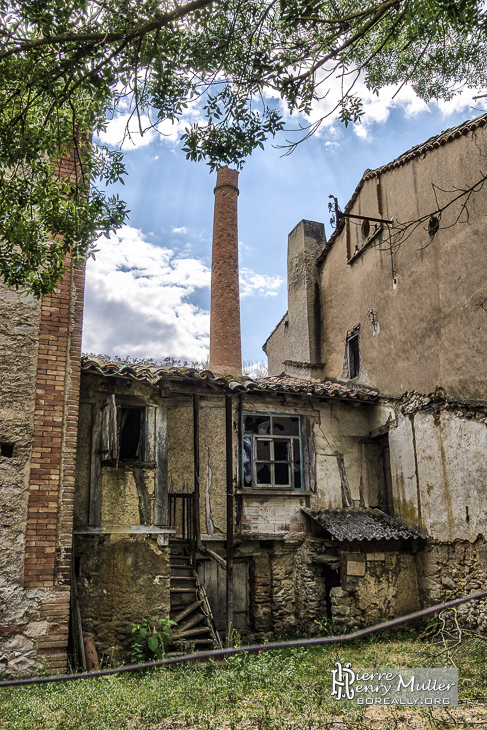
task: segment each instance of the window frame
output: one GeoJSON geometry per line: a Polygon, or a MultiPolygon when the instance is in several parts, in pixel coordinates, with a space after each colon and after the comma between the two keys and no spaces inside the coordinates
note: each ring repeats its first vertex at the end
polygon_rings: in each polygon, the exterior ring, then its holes
{"type": "Polygon", "coordinates": [[[348,335],[346,340],[347,354],[348,376],[350,380],[359,377],[361,369],[361,358],[360,335],[360,329],[357,329],[348,335]],[[355,365],[356,370],[352,375],[352,363],[355,365]]]}
{"type": "Polygon", "coordinates": [[[99,450],[102,465],[135,464],[146,465],[148,442],[148,436],[147,432],[148,422],[147,406],[138,404],[128,403],[112,394],[104,402],[101,406],[101,419],[99,439],[100,443],[99,450]],[[122,455],[122,435],[129,411],[136,411],[140,412],[139,421],[139,456],[129,457],[122,455]]]}
{"type": "Polygon", "coordinates": [[[300,492],[305,491],[303,467],[302,420],[300,415],[287,413],[274,413],[246,411],[241,413],[241,460],[242,488],[246,490],[269,490],[277,492],[300,492]],[[269,418],[270,423],[269,434],[252,433],[245,429],[245,420],[248,416],[269,418]],[[297,419],[298,427],[298,434],[289,434],[273,433],[274,427],[274,418],[280,419],[285,418],[292,418],[297,419]],[[276,483],[276,464],[288,464],[289,483],[283,484],[276,483]],[[275,459],[275,445],[277,441],[288,441],[288,459],[275,459]],[[259,483],[257,471],[259,465],[269,465],[270,478],[269,483],[259,483]],[[250,448],[251,464],[250,468],[251,484],[246,481],[246,448],[245,439],[250,439],[250,448]],[[258,454],[258,444],[265,441],[270,441],[268,460],[258,454]],[[295,463],[299,464],[300,486],[295,487],[296,473],[294,467],[295,463]],[[298,441],[298,462],[296,462],[296,441],[298,441]]]}
{"type": "Polygon", "coordinates": [[[117,422],[118,444],[118,461],[123,462],[144,462],[146,454],[146,408],[142,406],[125,405],[121,403],[117,405],[117,422]],[[139,454],[132,457],[123,456],[123,450],[128,448],[127,443],[127,433],[123,436],[124,429],[128,418],[128,411],[139,411],[139,430],[137,448],[139,454]]]}

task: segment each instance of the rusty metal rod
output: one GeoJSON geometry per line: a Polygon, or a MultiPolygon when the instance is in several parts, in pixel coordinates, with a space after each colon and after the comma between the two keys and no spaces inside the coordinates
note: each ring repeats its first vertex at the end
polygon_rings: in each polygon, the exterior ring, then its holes
{"type": "Polygon", "coordinates": [[[225,649],[202,652],[135,665],[125,665],[121,667],[111,669],[85,673],[0,681],[0,687],[37,684],[84,679],[92,679],[98,677],[127,672],[139,671],[196,660],[208,659],[216,657],[235,655],[239,653],[264,651],[336,643],[348,642],[416,620],[424,618],[444,609],[455,607],[467,602],[487,597],[487,590],[425,609],[370,627],[348,634],[337,636],[296,640],[227,648],[225,649]]]}
{"type": "Polygon", "coordinates": [[[225,439],[226,449],[226,562],[227,566],[226,571],[226,643],[227,647],[231,647],[233,630],[234,610],[233,565],[234,539],[234,499],[233,476],[233,404],[232,395],[225,395],[225,417],[226,435],[225,439]]]}

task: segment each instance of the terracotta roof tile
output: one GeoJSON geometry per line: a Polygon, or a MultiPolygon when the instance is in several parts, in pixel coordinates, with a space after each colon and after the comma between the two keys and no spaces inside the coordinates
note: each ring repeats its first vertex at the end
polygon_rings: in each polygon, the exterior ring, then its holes
{"type": "Polygon", "coordinates": [[[168,381],[205,385],[223,392],[275,392],[326,398],[371,402],[378,399],[378,391],[364,387],[347,385],[330,381],[307,380],[286,376],[271,376],[254,379],[247,377],[221,376],[213,373],[209,370],[201,370],[190,367],[161,366],[156,364],[117,361],[90,356],[83,356],[81,362],[82,372],[97,374],[107,377],[126,377],[156,386],[168,381]]]}

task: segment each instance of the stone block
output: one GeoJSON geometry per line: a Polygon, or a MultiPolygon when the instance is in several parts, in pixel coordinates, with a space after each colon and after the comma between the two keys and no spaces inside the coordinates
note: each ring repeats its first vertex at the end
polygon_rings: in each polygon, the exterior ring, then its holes
{"type": "Polygon", "coordinates": [[[349,606],[340,606],[334,605],[332,609],[332,612],[333,616],[349,616],[353,613],[353,609],[349,606]]]}
{"type": "Polygon", "coordinates": [[[341,598],[349,595],[348,591],[344,591],[341,587],[337,586],[330,589],[330,595],[332,598],[341,598]]]}
{"type": "Polygon", "coordinates": [[[347,560],[347,575],[352,576],[363,577],[365,574],[365,569],[366,567],[365,562],[358,562],[354,560],[347,560]]]}

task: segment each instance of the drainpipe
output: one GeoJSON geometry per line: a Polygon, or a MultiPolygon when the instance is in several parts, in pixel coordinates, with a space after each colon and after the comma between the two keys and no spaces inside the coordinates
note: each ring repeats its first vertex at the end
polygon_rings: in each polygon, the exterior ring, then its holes
{"type": "Polygon", "coordinates": [[[199,504],[200,494],[200,469],[199,446],[199,395],[193,393],[193,445],[194,467],[194,534],[196,546],[200,541],[200,508],[199,504]]]}
{"type": "Polygon", "coordinates": [[[228,647],[232,644],[233,626],[233,570],[234,510],[233,469],[233,438],[232,395],[225,395],[226,451],[226,482],[227,496],[226,527],[227,531],[226,540],[226,560],[227,564],[226,577],[226,642],[228,647]]]}

